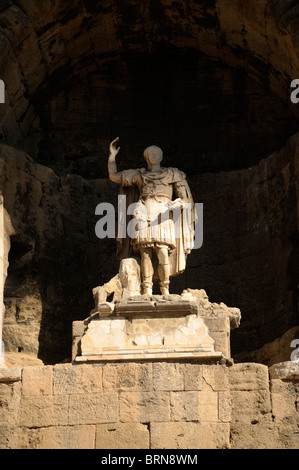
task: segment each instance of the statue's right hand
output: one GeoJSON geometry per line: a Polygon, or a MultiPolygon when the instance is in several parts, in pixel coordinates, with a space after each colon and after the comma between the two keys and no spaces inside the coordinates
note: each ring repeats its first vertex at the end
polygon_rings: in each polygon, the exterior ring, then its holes
{"type": "Polygon", "coordinates": [[[117,138],[113,140],[110,144],[110,154],[115,156],[119,153],[120,147],[117,147],[117,145],[119,141],[119,137],[117,137],[117,138]]]}

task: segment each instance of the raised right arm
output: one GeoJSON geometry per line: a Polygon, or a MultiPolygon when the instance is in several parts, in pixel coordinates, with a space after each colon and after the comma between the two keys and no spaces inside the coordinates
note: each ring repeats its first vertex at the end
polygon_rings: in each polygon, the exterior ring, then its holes
{"type": "Polygon", "coordinates": [[[110,144],[110,152],[108,160],[108,171],[110,180],[116,183],[117,183],[121,184],[122,180],[122,172],[118,172],[117,170],[116,159],[116,155],[119,153],[120,147],[116,147],[115,144],[117,144],[119,140],[119,138],[114,139],[110,144]]]}

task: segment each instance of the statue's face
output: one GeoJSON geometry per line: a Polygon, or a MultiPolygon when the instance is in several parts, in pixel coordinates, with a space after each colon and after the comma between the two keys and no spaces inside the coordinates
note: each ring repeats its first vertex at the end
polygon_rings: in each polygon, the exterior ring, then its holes
{"type": "Polygon", "coordinates": [[[159,147],[155,146],[151,146],[146,149],[144,153],[145,160],[146,160],[149,167],[160,164],[163,158],[163,153],[161,149],[159,147]]]}

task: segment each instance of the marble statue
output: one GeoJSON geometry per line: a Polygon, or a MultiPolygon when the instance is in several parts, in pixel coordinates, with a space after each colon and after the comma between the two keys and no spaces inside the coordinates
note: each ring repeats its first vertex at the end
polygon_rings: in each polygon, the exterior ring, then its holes
{"type": "Polygon", "coordinates": [[[120,150],[118,137],[110,145],[110,153],[108,161],[108,170],[110,180],[121,185],[121,193],[126,195],[127,206],[136,203],[134,212],[132,216],[136,224],[135,237],[118,238],[118,259],[124,259],[133,256],[132,253],[139,255],[141,264],[142,294],[152,295],[154,280],[158,280],[160,285],[160,291],[162,295],[169,295],[170,277],[182,273],[185,269],[187,256],[193,248],[195,212],[192,196],[184,173],[175,168],[161,168],[161,162],[163,158],[163,151],[158,147],[153,145],[147,148],[144,152],[147,168],[117,171],[116,156],[120,150]],[[174,225],[174,211],[181,213],[185,207],[189,207],[189,225],[184,224],[184,217],[179,219],[178,225],[174,225]]]}

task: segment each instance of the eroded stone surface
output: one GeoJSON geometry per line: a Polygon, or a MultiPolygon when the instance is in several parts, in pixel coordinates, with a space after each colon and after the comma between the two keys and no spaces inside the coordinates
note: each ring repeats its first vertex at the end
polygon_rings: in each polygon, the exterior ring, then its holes
{"type": "MultiPolygon", "coordinates": [[[[196,303],[170,296],[167,300],[160,297],[151,297],[150,302],[142,296],[125,301],[119,301],[117,305],[119,316],[110,316],[103,318],[94,314],[85,321],[87,327],[80,341],[75,336],[75,341],[78,346],[75,360],[82,361],[86,358],[97,361],[102,354],[104,361],[108,357],[120,359],[137,358],[158,357],[181,357],[192,356],[192,352],[207,355],[215,353],[214,342],[204,321],[198,313],[193,313],[198,311],[196,303]]],[[[224,331],[224,335],[230,332],[224,331]]]]}
{"type": "Polygon", "coordinates": [[[240,310],[236,308],[229,308],[224,304],[211,303],[204,290],[198,291],[189,289],[180,295],[155,296],[151,295],[136,296],[123,300],[116,301],[113,314],[94,313],[80,325],[77,321],[73,329],[73,360],[81,361],[88,360],[107,360],[154,358],[163,358],[186,357],[192,357],[192,351],[195,357],[214,356],[220,358],[221,354],[225,357],[230,357],[230,328],[238,327],[241,317],[240,310]],[[84,324],[86,328],[82,334],[84,324]]]}
{"type": "Polygon", "coordinates": [[[96,442],[95,449],[149,449],[149,431],[147,426],[137,423],[114,423],[116,424],[97,425],[96,430],[96,442]]]}
{"type": "Polygon", "coordinates": [[[22,384],[23,382],[22,392],[24,396],[38,396],[53,395],[53,370],[52,366],[46,366],[44,367],[27,367],[23,369],[22,374],[22,384]]]}
{"type": "Polygon", "coordinates": [[[146,362],[94,365],[79,365],[65,364],[54,366],[25,368],[17,382],[0,382],[0,449],[48,449],[121,449],[130,448],[177,449],[200,448],[205,449],[230,448],[235,449],[298,448],[298,380],[292,379],[266,378],[267,367],[257,364],[244,363],[230,366],[207,364],[198,364],[194,362],[146,362]],[[46,387],[52,368],[54,373],[54,388],[46,387]],[[35,384],[38,394],[29,386],[35,384]]]}
{"type": "Polygon", "coordinates": [[[27,432],[20,432],[18,439],[18,448],[21,449],[79,449],[94,449],[96,426],[83,426],[53,426],[42,428],[32,429],[27,432]]]}
{"type": "Polygon", "coordinates": [[[174,423],[155,423],[151,424],[152,444],[152,449],[218,449],[216,448],[224,449],[229,447],[229,425],[224,423],[220,424],[216,423],[212,424],[190,423],[174,423]]]}
{"type": "Polygon", "coordinates": [[[299,381],[299,360],[297,361],[291,361],[279,363],[274,365],[270,367],[269,371],[271,379],[292,380],[294,380],[299,381]]]}
{"type": "Polygon", "coordinates": [[[0,383],[7,382],[16,382],[20,380],[21,380],[21,368],[17,367],[10,368],[6,367],[2,368],[1,366],[0,368],[0,383]]]}

